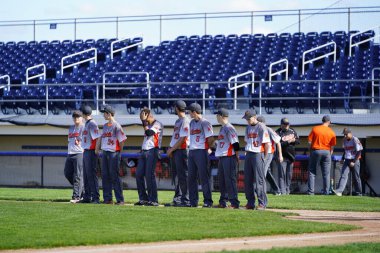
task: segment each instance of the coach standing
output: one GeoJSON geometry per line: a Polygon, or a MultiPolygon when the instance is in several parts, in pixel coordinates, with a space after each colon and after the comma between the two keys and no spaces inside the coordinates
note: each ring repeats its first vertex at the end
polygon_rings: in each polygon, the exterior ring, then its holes
{"type": "Polygon", "coordinates": [[[189,198],[187,182],[188,172],[188,156],[189,134],[189,124],[190,122],[188,118],[185,114],[186,108],[186,103],[180,100],[175,103],[174,107],[178,118],[175,123],[173,133],[170,144],[170,148],[168,149],[167,154],[172,161],[171,163],[174,168],[176,176],[178,180],[176,186],[176,195],[174,200],[173,198],[173,204],[176,206],[189,206],[189,198]]]}
{"type": "Polygon", "coordinates": [[[258,200],[257,210],[264,210],[267,206],[266,183],[265,179],[264,162],[267,158],[268,153],[270,146],[270,140],[268,132],[265,126],[261,124],[257,121],[255,110],[247,110],[242,118],[247,120],[247,125],[244,139],[246,143],[245,149],[246,153],[246,158],[244,168],[245,195],[247,200],[246,209],[255,209],[255,192],[256,192],[258,200]]]}
{"type": "Polygon", "coordinates": [[[72,203],[78,203],[82,197],[83,191],[83,149],[81,145],[82,141],[83,126],[82,117],[82,111],[73,111],[72,117],[74,124],[73,126],[70,126],[68,136],[68,155],[65,162],[64,174],[67,179],[73,187],[73,191],[72,198],[70,201],[72,203]]]}
{"type": "Polygon", "coordinates": [[[233,125],[228,122],[228,118],[229,114],[228,110],[222,108],[217,111],[216,117],[219,124],[221,124],[221,128],[218,136],[216,149],[215,156],[219,158],[218,167],[218,175],[220,191],[221,194],[218,207],[221,208],[228,208],[227,201],[231,203],[231,208],[238,209],[240,203],[238,199],[237,182],[237,164],[239,160],[238,152],[240,147],[239,146],[238,136],[236,131],[233,125]]]}
{"type": "Polygon", "coordinates": [[[298,135],[294,129],[290,127],[290,121],[286,118],[281,118],[281,124],[280,128],[276,130],[277,134],[281,137],[281,146],[283,157],[283,161],[278,163],[279,178],[279,185],[281,194],[284,195],[290,194],[290,188],[293,170],[293,166],[295,159],[296,152],[295,151],[295,145],[300,144],[298,135]]]}
{"type": "Polygon", "coordinates": [[[98,125],[92,117],[92,110],[90,106],[84,106],[82,109],[83,116],[86,122],[84,126],[82,146],[84,150],[83,159],[83,166],[84,188],[85,190],[83,198],[82,203],[88,203],[99,204],[99,194],[98,179],[96,173],[96,167],[97,157],[95,153],[96,144],[97,140],[100,136],[98,125]]]}
{"type": "Polygon", "coordinates": [[[314,195],[314,190],[316,173],[317,167],[321,168],[323,180],[323,185],[322,194],[328,195],[330,186],[331,155],[333,154],[333,150],[336,143],[336,136],[333,130],[329,127],[331,123],[330,116],[326,115],[322,117],[322,124],[317,126],[313,127],[308,137],[308,142],[310,146],[309,174],[308,181],[308,195],[314,195]]]}
{"type": "Polygon", "coordinates": [[[139,158],[138,163],[136,174],[136,181],[138,190],[139,200],[135,205],[158,206],[158,202],[157,187],[155,175],[155,170],[159,155],[159,149],[161,146],[163,131],[163,127],[162,123],[156,120],[151,112],[148,108],[143,108],[140,113],[140,117],[144,131],[144,137],[143,141],[141,154],[139,158]],[[146,187],[144,186],[146,181],[146,187]]]}
{"type": "Polygon", "coordinates": [[[199,176],[201,182],[204,200],[204,207],[208,208],[212,207],[213,202],[212,197],[209,165],[208,150],[214,142],[213,137],[213,129],[211,123],[202,117],[202,111],[201,106],[197,103],[192,103],[187,108],[192,119],[190,123],[190,137],[189,152],[188,165],[189,173],[188,177],[189,197],[191,207],[197,207],[199,199],[197,176],[199,176]]]}
{"type": "Polygon", "coordinates": [[[344,128],[343,133],[344,137],[343,144],[344,153],[342,157],[341,163],[343,164],[341,171],[341,176],[339,182],[338,188],[334,191],[337,196],[342,196],[342,192],[343,192],[346,186],[348,178],[349,171],[351,170],[353,175],[352,179],[355,190],[355,196],[361,196],[362,188],[360,176],[360,164],[361,152],[363,149],[362,145],[360,141],[357,137],[353,136],[351,129],[347,128],[344,128]]]}
{"type": "Polygon", "coordinates": [[[125,140],[127,139],[120,124],[114,119],[115,112],[114,108],[109,105],[105,105],[101,110],[103,113],[104,119],[108,121],[108,122],[104,124],[102,134],[100,138],[98,138],[95,153],[98,154],[100,148],[102,151],[102,180],[104,204],[113,204],[112,197],[112,189],[114,189],[116,200],[116,205],[124,205],[124,200],[122,182],[119,176],[119,170],[120,166],[121,154],[125,140]]]}

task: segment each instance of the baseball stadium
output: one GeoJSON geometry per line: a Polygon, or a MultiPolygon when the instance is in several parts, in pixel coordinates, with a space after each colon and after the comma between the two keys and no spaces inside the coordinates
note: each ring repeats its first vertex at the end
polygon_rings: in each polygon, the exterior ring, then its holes
{"type": "Polygon", "coordinates": [[[33,1],[16,0],[2,2],[0,28],[0,252],[333,252],[380,252],[380,4],[374,0],[282,0],[213,0],[207,1],[143,0],[139,1],[101,0],[33,1]]]}

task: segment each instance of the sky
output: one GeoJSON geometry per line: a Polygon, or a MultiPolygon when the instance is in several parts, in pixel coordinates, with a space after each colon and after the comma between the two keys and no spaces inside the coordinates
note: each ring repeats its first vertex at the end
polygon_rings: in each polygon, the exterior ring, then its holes
{"type": "MultiPolygon", "coordinates": [[[[72,18],[69,22],[73,22],[73,18],[108,17],[146,15],[159,15],[185,13],[196,13],[242,11],[253,11],[295,9],[337,7],[374,6],[380,6],[380,2],[376,0],[321,0],[317,1],[305,0],[195,0],[188,1],[178,0],[68,0],[61,1],[52,0],[14,0],[3,2],[0,12],[1,21],[55,19],[72,18]]],[[[76,29],[73,24],[58,24],[55,30],[50,29],[49,23],[55,23],[59,21],[48,21],[43,25],[37,25],[33,31],[32,22],[22,22],[24,26],[3,26],[17,23],[11,22],[0,22],[0,41],[42,40],[67,39],[112,38],[117,36],[118,38],[143,37],[145,45],[156,45],[163,40],[171,40],[180,35],[203,35],[205,31],[205,19],[171,20],[162,20],[160,34],[160,24],[158,20],[148,21],[120,22],[116,27],[116,18],[106,19],[113,22],[86,24],[77,24],[76,29]]],[[[298,16],[273,16],[272,22],[265,22],[263,17],[253,17],[253,26],[250,17],[221,19],[206,19],[206,33],[211,35],[222,34],[236,34],[251,33],[252,28],[254,33],[287,32],[293,33],[298,31],[298,16]]],[[[306,15],[301,16],[301,30],[306,32],[327,30],[332,31],[348,29],[346,13],[335,15],[316,15],[312,16],[306,15]]],[[[363,30],[380,24],[380,13],[371,14],[351,14],[351,29],[363,30]]]]}

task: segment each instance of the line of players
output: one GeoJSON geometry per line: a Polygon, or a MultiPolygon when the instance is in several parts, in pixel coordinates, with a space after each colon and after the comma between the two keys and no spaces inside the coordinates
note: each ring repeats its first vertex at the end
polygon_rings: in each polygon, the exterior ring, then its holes
{"type": "MultiPolygon", "coordinates": [[[[192,102],[188,107],[184,101],[177,101],[174,106],[178,118],[175,123],[169,149],[167,151],[176,179],[175,195],[172,203],[167,204],[182,207],[197,207],[199,202],[198,189],[198,177],[201,183],[205,208],[213,207],[212,195],[209,165],[209,154],[213,148],[215,155],[219,160],[218,165],[218,171],[220,194],[219,204],[214,207],[225,208],[239,208],[237,185],[237,169],[240,147],[237,133],[233,125],[229,124],[229,111],[222,108],[218,110],[216,117],[221,128],[216,140],[214,137],[213,128],[209,121],[202,117],[201,105],[192,102]],[[188,110],[191,120],[185,115],[188,110]]],[[[113,204],[112,189],[116,199],[116,205],[124,205],[124,200],[122,183],[119,176],[120,154],[127,138],[121,126],[115,119],[115,109],[107,104],[101,111],[106,121],[101,134],[98,127],[91,115],[92,111],[89,106],[83,107],[81,111],[74,111],[72,115],[75,124],[69,128],[68,143],[68,156],[66,160],[64,172],[66,177],[73,187],[72,203],[100,203],[98,182],[96,174],[97,155],[102,151],[102,180],[104,204],[113,204]]],[[[289,121],[285,117],[281,121],[281,126],[276,132],[266,126],[264,117],[257,115],[255,110],[247,110],[242,118],[247,121],[247,125],[244,138],[246,155],[244,167],[244,175],[245,195],[247,200],[246,209],[265,209],[268,203],[265,177],[278,195],[290,193],[290,188],[293,165],[295,158],[295,145],[299,144],[299,138],[295,130],[289,127],[289,121]],[[268,169],[273,158],[279,168],[279,186],[268,169]]],[[[144,131],[144,138],[136,172],[136,178],[139,200],[135,205],[158,206],[157,186],[155,176],[156,164],[159,158],[163,131],[163,124],[157,120],[149,109],[145,108],[140,111],[140,117],[144,131]]],[[[344,177],[341,185],[338,189],[345,188],[344,177]]]]}

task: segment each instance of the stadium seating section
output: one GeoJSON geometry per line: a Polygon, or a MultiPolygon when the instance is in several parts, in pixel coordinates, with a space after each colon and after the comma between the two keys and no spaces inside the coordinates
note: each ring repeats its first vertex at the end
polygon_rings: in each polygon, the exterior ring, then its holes
{"type": "MultiPolygon", "coordinates": [[[[380,67],[380,46],[371,41],[353,49],[353,55],[349,57],[348,41],[349,35],[357,31],[349,32],[339,31],[334,33],[324,32],[268,34],[257,34],[202,36],[180,36],[173,41],[162,41],[159,46],[133,47],[126,52],[118,52],[111,61],[110,52],[111,42],[117,39],[81,40],[14,42],[0,43],[0,75],[10,74],[12,84],[22,84],[25,80],[25,70],[29,67],[42,63],[46,64],[46,79],[40,78],[29,81],[39,86],[22,85],[9,90],[1,89],[0,94],[3,100],[14,100],[9,102],[2,101],[1,108],[5,114],[12,110],[17,114],[24,110],[30,114],[37,110],[44,114],[46,91],[45,84],[75,84],[49,86],[49,99],[57,99],[49,103],[49,108],[54,114],[62,110],[69,114],[72,109],[79,107],[83,101],[94,105],[96,97],[96,88],[94,83],[102,83],[104,72],[146,72],[150,73],[152,105],[157,110],[170,110],[172,102],[166,98],[181,97],[200,101],[203,95],[199,83],[217,81],[221,83],[210,84],[206,92],[206,98],[224,98],[223,103],[231,106],[233,96],[227,85],[227,80],[232,76],[250,70],[254,71],[256,81],[268,80],[269,76],[268,68],[271,63],[284,58],[289,60],[289,80],[304,80],[371,79],[371,72],[374,67],[380,67]],[[331,41],[335,41],[337,45],[337,62],[330,56],[307,65],[305,75],[301,74],[302,54],[307,50],[331,41]],[[90,62],[66,69],[60,74],[61,57],[93,47],[97,48],[97,64],[90,62]]],[[[287,113],[289,108],[296,108],[299,113],[303,113],[305,109],[317,110],[317,100],[318,82],[309,82],[295,81],[286,83],[278,82],[262,86],[263,103],[268,114],[275,108],[281,108],[282,113],[287,113]],[[307,100],[297,99],[285,99],[288,97],[311,97],[307,100]],[[277,100],[264,100],[268,97],[285,98],[277,100]]],[[[321,82],[321,96],[326,97],[342,97],[346,99],[323,99],[321,106],[334,112],[338,109],[344,109],[349,112],[353,96],[369,96],[371,89],[371,81],[339,82],[321,82]]],[[[134,99],[126,102],[129,113],[133,112],[132,108],[139,108],[146,105],[147,91],[146,86],[134,85],[135,89],[111,89],[106,92],[106,98],[111,98],[115,101],[120,98],[134,99]]],[[[113,83],[143,83],[147,80],[144,74],[139,75],[109,75],[105,81],[111,88],[113,83]]],[[[239,90],[239,96],[247,98],[251,106],[258,106],[258,85],[252,95],[247,87],[239,90]]],[[[307,60],[331,50],[327,47],[307,55],[307,60]]],[[[118,44],[116,48],[142,41],[142,38],[134,38],[118,44]]],[[[66,60],[67,65],[89,56],[91,52],[86,55],[76,56],[66,60]]],[[[221,100],[210,100],[207,105],[212,109],[220,105],[221,100]]],[[[374,35],[373,30],[361,35],[361,40],[374,35]]],[[[284,74],[280,74],[272,80],[284,80],[284,74]]],[[[36,68],[30,75],[42,72],[36,68]]],[[[369,102],[362,98],[363,103],[369,102]]]]}

